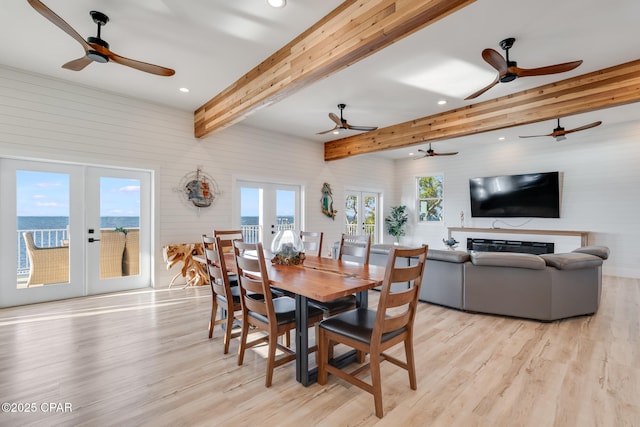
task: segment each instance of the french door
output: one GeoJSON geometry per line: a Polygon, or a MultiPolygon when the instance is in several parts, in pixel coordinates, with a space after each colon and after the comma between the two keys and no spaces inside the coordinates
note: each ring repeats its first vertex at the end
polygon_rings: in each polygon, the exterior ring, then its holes
{"type": "Polygon", "coordinates": [[[349,235],[354,235],[367,234],[371,236],[371,243],[374,244],[378,241],[378,203],[379,198],[378,193],[369,192],[351,191],[347,190],[345,194],[345,233],[349,235]]]}
{"type": "Polygon", "coordinates": [[[150,284],[150,172],[89,167],[80,165],[0,159],[0,188],[3,200],[0,210],[0,305],[4,307],[142,287],[150,284]]]}
{"type": "Polygon", "coordinates": [[[240,221],[245,240],[252,242],[262,242],[265,248],[269,248],[276,233],[281,230],[291,229],[300,230],[300,186],[287,184],[244,181],[238,181],[237,186],[239,191],[237,199],[239,203],[240,221]]]}

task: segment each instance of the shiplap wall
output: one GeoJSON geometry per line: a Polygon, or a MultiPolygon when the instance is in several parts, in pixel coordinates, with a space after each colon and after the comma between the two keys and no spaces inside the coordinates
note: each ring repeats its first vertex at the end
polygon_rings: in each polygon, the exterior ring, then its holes
{"type": "Polygon", "coordinates": [[[265,133],[239,124],[202,140],[193,138],[193,113],[181,111],[10,68],[0,67],[0,157],[55,161],[150,170],[154,175],[154,281],[157,288],[166,287],[176,271],[167,271],[162,256],[162,246],[172,243],[199,241],[201,233],[210,233],[215,228],[223,229],[238,225],[232,218],[233,184],[237,178],[302,185],[304,190],[305,229],[325,231],[324,253],[339,238],[344,222],[342,204],[345,189],[376,191],[393,198],[394,161],[365,157],[348,159],[327,163],[323,161],[323,144],[298,140],[289,136],[265,133]],[[198,167],[213,177],[222,192],[211,207],[198,210],[184,199],[175,189],[187,173],[194,171],[198,167]],[[323,182],[331,183],[338,216],[334,220],[322,215],[320,201],[323,182]]]}
{"type": "MultiPolygon", "coordinates": [[[[464,144],[458,148],[461,153],[456,156],[427,158],[416,161],[396,160],[396,194],[398,201],[410,207],[412,213],[408,236],[401,241],[406,244],[428,242],[432,248],[445,249],[442,239],[447,236],[447,227],[460,227],[460,211],[464,212],[466,227],[491,228],[494,218],[471,218],[468,181],[472,177],[517,174],[533,172],[561,171],[561,219],[547,219],[505,218],[496,225],[502,228],[517,228],[590,231],[590,244],[609,246],[612,256],[603,265],[604,274],[640,278],[640,214],[640,121],[611,125],[605,124],[591,130],[568,135],[568,139],[559,143],[550,138],[464,144]],[[415,177],[440,174],[444,175],[445,204],[443,224],[420,224],[416,222],[415,177]]],[[[550,241],[540,235],[521,240],[550,241]]],[[[441,151],[449,151],[445,141],[437,145],[441,151]]],[[[466,242],[461,242],[461,248],[465,248],[466,242]]]]}

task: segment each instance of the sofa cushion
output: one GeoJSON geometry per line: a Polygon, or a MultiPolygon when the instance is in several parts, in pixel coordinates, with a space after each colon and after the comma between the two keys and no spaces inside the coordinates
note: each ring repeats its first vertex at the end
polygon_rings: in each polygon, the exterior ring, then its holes
{"type": "Polygon", "coordinates": [[[463,263],[470,260],[470,256],[467,252],[461,251],[449,250],[445,250],[429,249],[427,255],[427,259],[432,260],[442,261],[454,263],[463,263]]]}
{"type": "Polygon", "coordinates": [[[537,270],[543,270],[546,266],[545,261],[539,256],[531,254],[522,253],[500,252],[472,252],[470,257],[472,264],[480,266],[491,266],[506,267],[523,268],[537,270]]]}
{"type": "Polygon", "coordinates": [[[573,252],[580,253],[584,253],[592,255],[597,256],[604,260],[608,259],[610,252],[608,247],[604,246],[597,246],[586,246],[575,249],[573,252]]]}
{"type": "Polygon", "coordinates": [[[573,270],[596,267],[603,265],[603,259],[597,256],[584,253],[572,252],[570,253],[544,254],[539,256],[544,259],[546,265],[553,267],[560,270],[573,270]]]}

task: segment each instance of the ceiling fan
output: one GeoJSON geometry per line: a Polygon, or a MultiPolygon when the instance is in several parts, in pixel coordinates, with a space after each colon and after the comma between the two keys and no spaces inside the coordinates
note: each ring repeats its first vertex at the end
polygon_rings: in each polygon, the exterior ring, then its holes
{"type": "Polygon", "coordinates": [[[515,42],[515,38],[508,38],[499,42],[500,47],[506,52],[506,60],[498,51],[491,49],[484,49],[482,52],[483,59],[490,65],[498,71],[497,77],[491,84],[468,96],[465,100],[476,98],[497,84],[510,82],[519,77],[536,76],[554,74],[570,71],[582,64],[583,60],[569,62],[536,68],[527,69],[518,67],[516,61],[511,61],[509,57],[509,51],[515,42]]]}
{"type": "Polygon", "coordinates": [[[432,149],[431,144],[430,142],[429,144],[429,149],[427,150],[418,149],[417,151],[423,153],[424,153],[424,155],[419,157],[415,157],[414,160],[420,159],[425,157],[442,156],[446,156],[455,155],[459,153],[457,152],[437,153],[432,149]]]}
{"type": "Polygon", "coordinates": [[[337,105],[340,110],[340,117],[339,117],[333,113],[329,113],[329,117],[332,121],[336,123],[335,127],[331,129],[324,131],[316,133],[319,134],[325,134],[331,132],[338,134],[340,130],[344,130],[369,131],[376,130],[377,127],[362,126],[358,126],[350,125],[347,120],[343,118],[343,111],[347,104],[339,104],[337,105]]]}
{"type": "Polygon", "coordinates": [[[555,138],[557,142],[559,142],[566,139],[567,134],[588,129],[598,126],[603,123],[601,121],[597,121],[577,128],[566,130],[560,126],[560,120],[558,117],[557,122],[557,126],[552,133],[543,135],[538,135],[520,136],[520,138],[528,138],[535,137],[550,136],[555,138]]]}
{"type": "Polygon", "coordinates": [[[91,17],[98,27],[96,37],[89,37],[85,40],[68,24],[40,1],[38,0],[28,0],[29,4],[39,13],[65,32],[81,44],[85,51],[85,56],[68,62],[61,67],[75,71],[79,71],[83,69],[92,62],[106,63],[111,61],[145,72],[162,76],[172,76],[176,72],[171,69],[123,57],[109,50],[109,44],[100,37],[101,27],[107,23],[109,19],[105,14],[95,11],[90,12],[91,17]]]}

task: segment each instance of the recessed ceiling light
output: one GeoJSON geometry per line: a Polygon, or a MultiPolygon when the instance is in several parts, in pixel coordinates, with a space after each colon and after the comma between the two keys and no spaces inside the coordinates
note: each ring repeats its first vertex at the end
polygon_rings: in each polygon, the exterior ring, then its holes
{"type": "Polygon", "coordinates": [[[286,0],[267,0],[268,4],[273,7],[276,8],[281,8],[285,6],[286,4],[286,0]]]}
{"type": "Polygon", "coordinates": [[[335,129],[337,130],[335,130],[332,132],[333,134],[338,135],[340,133],[339,130],[335,129]]]}
{"type": "Polygon", "coordinates": [[[179,87],[179,91],[183,92],[184,93],[188,93],[190,90],[189,89],[185,87],[181,87],[180,89],[179,87]]]}
{"type": "Polygon", "coordinates": [[[505,137],[499,137],[498,139],[501,141],[505,140],[505,137]]]}
{"type": "Polygon", "coordinates": [[[411,152],[410,151],[409,156],[413,156],[414,154],[415,153],[411,152]]]}
{"type": "Polygon", "coordinates": [[[440,100],[436,103],[439,105],[443,105],[447,104],[447,101],[445,100],[440,100]]]}

